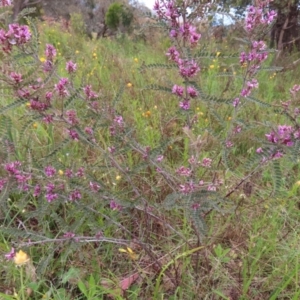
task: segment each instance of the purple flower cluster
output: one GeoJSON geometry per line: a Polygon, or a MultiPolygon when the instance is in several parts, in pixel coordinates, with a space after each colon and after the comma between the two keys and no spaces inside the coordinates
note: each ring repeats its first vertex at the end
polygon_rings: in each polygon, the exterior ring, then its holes
{"type": "Polygon", "coordinates": [[[70,110],[66,111],[67,120],[71,125],[75,125],[79,123],[79,121],[77,117],[77,114],[75,110],[70,110]]]}
{"type": "Polygon", "coordinates": [[[69,200],[72,201],[80,200],[82,197],[81,192],[77,189],[76,189],[70,193],[69,196],[69,200]]]}
{"type": "Polygon", "coordinates": [[[32,98],[34,99],[30,99],[29,103],[29,107],[33,110],[40,112],[47,110],[49,107],[49,105],[45,103],[38,100],[38,98],[32,98]]]}
{"type": "Polygon", "coordinates": [[[247,81],[246,83],[246,87],[242,89],[241,94],[242,97],[246,97],[250,95],[253,89],[254,88],[258,88],[258,82],[255,78],[251,79],[251,81],[247,81]]]}
{"type": "Polygon", "coordinates": [[[67,133],[68,133],[70,138],[75,141],[79,141],[79,135],[77,131],[72,129],[67,129],[67,133]]]}
{"type": "Polygon", "coordinates": [[[196,76],[199,71],[200,71],[200,67],[198,65],[194,60],[182,59],[178,59],[177,64],[178,62],[179,71],[180,75],[185,78],[190,78],[196,76]]]}
{"type": "MultiPolygon", "coordinates": [[[[10,177],[14,178],[14,179],[18,184],[18,189],[22,190],[23,191],[28,191],[29,189],[29,183],[32,175],[25,172],[20,169],[21,165],[21,162],[17,161],[13,161],[15,162],[11,162],[4,165],[4,169],[9,173],[10,177]]],[[[7,181],[6,179],[2,179],[1,182],[0,187],[2,190],[7,181]]]]}
{"type": "Polygon", "coordinates": [[[277,130],[265,135],[268,141],[269,141],[274,144],[278,144],[285,145],[289,147],[293,146],[294,144],[294,140],[295,138],[299,139],[299,135],[296,131],[295,133],[294,130],[292,126],[284,125],[278,125],[277,130]]]}
{"type": "Polygon", "coordinates": [[[296,94],[299,90],[300,92],[300,85],[295,85],[290,89],[290,93],[295,97],[296,94]]]}
{"type": "Polygon", "coordinates": [[[0,190],[1,192],[6,185],[7,181],[8,180],[4,178],[0,178],[0,190]]]}
{"type": "Polygon", "coordinates": [[[98,183],[90,181],[89,185],[91,190],[96,193],[97,192],[99,191],[101,187],[98,183]]]}
{"type": "Polygon", "coordinates": [[[11,0],[0,0],[0,7],[11,6],[12,4],[11,0]]]}
{"type": "MultiPolygon", "coordinates": [[[[181,19],[184,12],[178,8],[178,6],[174,0],[166,1],[157,1],[155,3],[154,8],[159,18],[168,24],[170,31],[170,38],[176,40],[177,47],[183,46],[187,46],[187,42],[191,46],[195,46],[201,37],[201,34],[197,33],[195,27],[184,19],[183,23],[181,19]]],[[[177,64],[179,73],[184,79],[185,81],[197,75],[200,70],[198,63],[193,59],[180,57],[180,53],[174,45],[167,50],[166,55],[169,59],[177,64]]],[[[185,88],[180,86],[174,85],[172,92],[181,98],[179,103],[179,107],[184,110],[190,110],[190,98],[194,98],[197,97],[197,91],[192,87],[185,88]]]]}
{"type": "Polygon", "coordinates": [[[66,69],[69,74],[73,73],[75,72],[77,68],[77,64],[73,62],[71,60],[67,62],[66,65],[66,69]]]}
{"type": "Polygon", "coordinates": [[[247,14],[245,22],[245,29],[249,32],[253,31],[258,25],[270,24],[274,20],[277,15],[277,14],[274,10],[268,11],[266,11],[266,9],[270,1],[271,0],[266,0],[268,1],[260,1],[259,5],[256,7],[251,5],[247,10],[247,14]]]}
{"type": "Polygon", "coordinates": [[[172,89],[172,93],[176,95],[181,98],[181,100],[178,106],[184,110],[188,110],[190,107],[190,101],[188,97],[186,98],[184,98],[184,91],[190,98],[194,98],[197,97],[198,93],[196,89],[190,86],[187,87],[186,92],[184,87],[176,85],[174,85],[172,89]]]}
{"type": "Polygon", "coordinates": [[[196,45],[200,38],[201,38],[201,34],[197,33],[195,27],[191,24],[187,22],[181,24],[180,19],[181,15],[181,11],[177,7],[176,2],[172,0],[170,1],[160,1],[156,0],[153,10],[156,12],[159,18],[163,20],[168,24],[170,28],[170,32],[169,34],[171,38],[176,38],[177,40],[181,39],[185,42],[189,42],[192,46],[196,45]]]}
{"type": "Polygon", "coordinates": [[[20,84],[18,83],[22,82],[22,75],[20,73],[12,72],[11,71],[10,78],[13,80],[14,84],[20,84]]]}
{"type": "Polygon", "coordinates": [[[98,97],[98,96],[93,90],[92,92],[92,88],[91,85],[86,85],[88,86],[84,87],[84,89],[83,89],[86,96],[87,100],[90,100],[98,97]]]}
{"type": "Polygon", "coordinates": [[[111,200],[110,203],[110,207],[112,210],[121,211],[123,207],[115,201],[113,200],[111,200]]]}
{"type": "Polygon", "coordinates": [[[48,61],[53,61],[57,54],[56,48],[52,45],[50,44],[46,44],[45,55],[48,61]]]}
{"type": "Polygon", "coordinates": [[[48,183],[45,188],[46,190],[46,192],[45,197],[48,202],[52,202],[58,198],[58,195],[55,190],[56,190],[55,184],[51,183],[48,183]]]}
{"type": "Polygon", "coordinates": [[[8,31],[3,30],[5,29],[0,29],[0,45],[2,45],[2,51],[6,53],[10,53],[14,45],[19,46],[27,43],[31,38],[31,34],[28,26],[26,25],[20,25],[15,23],[13,24],[9,24],[9,28],[8,31]]]}
{"type": "Polygon", "coordinates": [[[46,58],[46,60],[43,64],[43,68],[44,72],[48,72],[52,71],[54,64],[54,58],[56,57],[57,53],[56,49],[53,45],[49,44],[46,44],[45,54],[46,58]]]}
{"type": "Polygon", "coordinates": [[[55,85],[55,89],[60,97],[63,97],[61,98],[68,96],[69,94],[68,89],[67,91],[66,87],[69,83],[69,79],[67,78],[60,78],[59,82],[56,84],[55,85]]]}
{"type": "Polygon", "coordinates": [[[112,136],[116,134],[118,132],[122,131],[125,125],[124,121],[122,116],[119,115],[118,117],[118,115],[114,117],[112,124],[109,128],[110,132],[110,133],[112,136]]]}
{"type": "Polygon", "coordinates": [[[191,176],[192,172],[192,170],[186,167],[182,166],[176,170],[176,172],[178,175],[187,177],[191,176]]]}
{"type": "Polygon", "coordinates": [[[240,57],[240,61],[241,65],[248,64],[249,64],[248,70],[249,74],[253,75],[254,74],[259,70],[261,63],[267,59],[268,55],[267,51],[265,51],[266,47],[266,44],[262,41],[253,41],[251,50],[249,53],[241,52],[240,57]]]}
{"type": "Polygon", "coordinates": [[[180,54],[174,45],[168,49],[166,56],[170,57],[169,58],[169,59],[177,63],[179,69],[179,73],[182,77],[186,79],[189,78],[196,76],[197,74],[200,70],[200,68],[195,60],[186,59],[182,59],[180,58],[180,54]]]}
{"type": "Polygon", "coordinates": [[[46,176],[51,178],[52,176],[53,178],[56,173],[56,169],[55,168],[51,166],[47,166],[46,168],[45,166],[44,172],[46,176]]]}

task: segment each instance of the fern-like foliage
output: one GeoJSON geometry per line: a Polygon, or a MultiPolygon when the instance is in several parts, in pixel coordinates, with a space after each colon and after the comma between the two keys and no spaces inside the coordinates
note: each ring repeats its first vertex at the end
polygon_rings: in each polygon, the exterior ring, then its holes
{"type": "Polygon", "coordinates": [[[237,52],[229,54],[220,52],[216,53],[209,52],[204,50],[201,50],[195,53],[195,55],[196,58],[206,58],[215,59],[216,57],[221,58],[237,58],[241,55],[237,52]]]}
{"type": "Polygon", "coordinates": [[[179,209],[183,209],[187,216],[187,218],[191,220],[197,232],[200,237],[204,237],[207,232],[207,227],[206,222],[203,216],[204,214],[212,209],[220,210],[219,205],[223,200],[217,192],[202,190],[193,192],[187,195],[175,192],[167,195],[162,204],[163,204],[164,209],[168,210],[179,209]]]}
{"type": "Polygon", "coordinates": [[[145,86],[144,89],[147,90],[152,90],[161,91],[169,93],[173,90],[170,88],[158,85],[147,85],[149,86],[145,86]]]}
{"type": "Polygon", "coordinates": [[[7,111],[13,109],[14,109],[23,105],[27,102],[28,102],[28,99],[22,98],[20,98],[15,101],[1,108],[0,109],[0,113],[2,114],[7,111]]]}
{"type": "Polygon", "coordinates": [[[272,161],[273,177],[273,194],[275,194],[279,193],[282,185],[282,174],[281,170],[280,163],[278,160],[274,160],[272,161]]]}
{"type": "Polygon", "coordinates": [[[142,72],[148,69],[175,69],[179,67],[175,64],[167,64],[155,63],[153,64],[147,64],[149,65],[143,64],[139,69],[139,71],[142,72]]]}
{"type": "Polygon", "coordinates": [[[262,101],[254,97],[250,96],[246,97],[246,98],[248,101],[253,102],[260,106],[264,107],[268,107],[268,108],[272,107],[272,105],[268,103],[262,101]]]}

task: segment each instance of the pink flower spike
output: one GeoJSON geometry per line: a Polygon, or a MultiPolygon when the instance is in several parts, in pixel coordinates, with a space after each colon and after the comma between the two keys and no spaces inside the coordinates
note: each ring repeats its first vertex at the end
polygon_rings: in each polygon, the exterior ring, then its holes
{"type": "Polygon", "coordinates": [[[53,59],[56,55],[56,50],[54,46],[50,44],[46,44],[46,47],[45,54],[47,58],[47,60],[52,61],[53,59]]]}
{"type": "Polygon", "coordinates": [[[12,250],[8,253],[4,255],[7,260],[13,260],[15,256],[15,249],[13,248],[10,249],[12,250]]]}
{"type": "Polygon", "coordinates": [[[12,4],[11,0],[0,0],[0,7],[11,6],[12,4]]]}
{"type": "Polygon", "coordinates": [[[45,167],[44,171],[46,176],[48,177],[52,177],[56,174],[56,170],[55,168],[51,166],[46,166],[48,167],[45,167]]]}
{"type": "Polygon", "coordinates": [[[66,65],[66,69],[69,74],[72,73],[74,73],[75,72],[77,67],[76,63],[73,63],[71,60],[67,62],[66,65]]]}

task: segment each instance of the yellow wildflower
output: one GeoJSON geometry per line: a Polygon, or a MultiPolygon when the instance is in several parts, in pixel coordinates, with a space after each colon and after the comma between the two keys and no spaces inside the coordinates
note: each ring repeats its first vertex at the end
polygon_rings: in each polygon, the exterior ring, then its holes
{"type": "Polygon", "coordinates": [[[147,111],[144,113],[142,115],[147,118],[151,116],[151,111],[147,110],[149,111],[147,111]]]}
{"type": "Polygon", "coordinates": [[[79,54],[79,51],[77,50],[74,52],[77,54],[79,54]]]}
{"type": "Polygon", "coordinates": [[[42,63],[46,61],[47,60],[43,57],[42,57],[39,59],[42,63]]]}
{"type": "Polygon", "coordinates": [[[228,118],[228,122],[229,121],[233,118],[229,116],[228,118]]]}
{"type": "Polygon", "coordinates": [[[138,58],[134,58],[134,62],[138,63],[138,58]]]}
{"type": "Polygon", "coordinates": [[[28,253],[26,253],[21,250],[18,251],[20,252],[17,252],[14,258],[14,262],[17,266],[21,266],[28,263],[30,260],[29,256],[26,254],[28,253]]]}
{"type": "Polygon", "coordinates": [[[216,66],[213,65],[208,66],[211,68],[209,69],[212,69],[216,66]]]}
{"type": "Polygon", "coordinates": [[[37,122],[36,124],[35,122],[33,125],[33,129],[34,127],[36,129],[38,126],[37,122]]]}
{"type": "Polygon", "coordinates": [[[221,53],[222,52],[217,52],[216,54],[217,58],[221,53]]]}
{"type": "Polygon", "coordinates": [[[118,176],[117,174],[116,179],[118,182],[121,178],[121,176],[119,175],[118,176]]]}
{"type": "Polygon", "coordinates": [[[61,177],[64,173],[62,170],[59,170],[58,173],[61,177]]]}
{"type": "Polygon", "coordinates": [[[128,82],[127,85],[128,88],[132,87],[132,83],[128,82]]]}
{"type": "Polygon", "coordinates": [[[126,247],[126,249],[122,248],[119,248],[119,252],[123,253],[127,253],[130,258],[130,259],[135,260],[137,260],[138,257],[136,253],[134,253],[134,252],[130,247],[126,247]]]}

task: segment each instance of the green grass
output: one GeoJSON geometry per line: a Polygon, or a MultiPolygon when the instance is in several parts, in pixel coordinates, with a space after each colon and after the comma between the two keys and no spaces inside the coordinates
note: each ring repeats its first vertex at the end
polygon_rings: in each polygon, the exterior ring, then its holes
{"type": "MultiPolygon", "coordinates": [[[[299,220],[298,161],[284,160],[281,165],[283,181],[276,196],[272,191],[273,178],[272,169],[261,170],[251,181],[253,192],[247,198],[241,186],[221,203],[221,212],[213,211],[206,216],[208,232],[201,242],[183,202],[175,205],[169,210],[163,206],[164,200],[172,191],[139,154],[148,146],[152,149],[165,145],[157,150],[160,155],[162,150],[166,161],[164,167],[172,173],[179,167],[187,164],[192,152],[200,159],[204,157],[220,158],[220,163],[207,171],[198,171],[204,180],[213,177],[224,182],[219,191],[225,196],[245,175],[245,165],[253,166],[248,160],[260,143],[256,138],[263,135],[269,122],[284,124],[285,116],[267,112],[255,103],[249,104],[237,118],[248,121],[246,135],[233,137],[235,144],[231,152],[219,155],[220,145],[225,141],[224,129],[237,124],[232,109],[224,104],[203,99],[193,105],[189,118],[195,120],[194,132],[182,131],[187,116],[178,112],[178,101],[174,95],[162,91],[145,89],[150,83],[171,88],[174,83],[181,84],[179,76],[171,70],[152,68],[140,71],[142,65],[167,63],[161,44],[133,43],[130,38],[90,40],[74,33],[62,32],[59,25],[48,26],[40,25],[41,54],[46,42],[57,46],[60,63],[58,73],[66,77],[65,62],[70,59],[77,61],[78,67],[75,84],[82,87],[89,83],[100,96],[101,106],[111,105],[122,86],[125,90],[114,107],[128,123],[128,146],[117,150],[118,163],[129,168],[128,174],[111,165],[103,150],[117,142],[109,135],[104,124],[95,134],[101,149],[69,141],[57,154],[53,152],[64,139],[63,131],[44,126],[39,120],[31,121],[22,135],[22,117],[27,111],[25,104],[7,113],[16,126],[11,129],[10,140],[17,148],[17,160],[31,159],[41,164],[46,154],[53,154],[57,168],[91,166],[94,172],[75,184],[86,184],[97,179],[110,193],[107,197],[113,196],[122,201],[123,212],[111,210],[98,195],[90,193],[80,204],[72,205],[65,201],[49,203],[43,200],[44,218],[34,214],[35,207],[42,205],[32,196],[10,195],[8,215],[0,215],[6,225],[0,228],[0,262],[3,267],[0,277],[0,299],[14,299],[13,294],[17,292],[19,299],[238,299],[299,299],[299,220]],[[9,251],[12,242],[21,243],[31,238],[35,241],[44,235],[49,239],[59,238],[68,230],[80,235],[92,235],[101,230],[104,237],[110,238],[108,242],[78,243],[72,240],[64,242],[44,242],[24,249],[31,258],[31,265],[19,268],[2,256],[9,251]],[[138,187],[141,194],[139,198],[130,190],[130,184],[138,187]],[[19,236],[12,230],[27,225],[19,236]],[[148,246],[143,249],[137,240],[141,240],[148,246]],[[128,289],[121,290],[120,283],[127,284],[128,289]],[[131,282],[129,277],[136,274],[136,278],[131,282]],[[130,256],[130,248],[137,257],[130,256]],[[219,115],[211,113],[218,108],[219,115]],[[200,135],[201,145],[196,143],[200,135]],[[226,166],[226,154],[230,165],[226,166]],[[143,197],[148,201],[145,207],[143,197]]],[[[219,56],[211,69],[211,60],[203,59],[201,81],[197,82],[207,95],[229,99],[235,95],[241,81],[238,77],[244,71],[237,63],[238,58],[226,60],[219,56]],[[225,91],[227,81],[218,74],[222,67],[232,70],[233,84],[225,91]]],[[[288,100],[288,89],[297,81],[298,71],[264,73],[259,77],[260,87],[255,97],[270,104],[288,100]]],[[[76,108],[85,125],[92,126],[95,122],[80,99],[75,98],[70,107],[76,108]]],[[[224,45],[218,46],[212,43],[208,47],[213,53],[227,51],[224,45]]],[[[1,96],[1,105],[5,107],[11,100],[1,96]]],[[[178,180],[174,177],[167,179],[179,184],[178,180]]],[[[107,122],[104,117],[97,122],[107,122]]]]}

